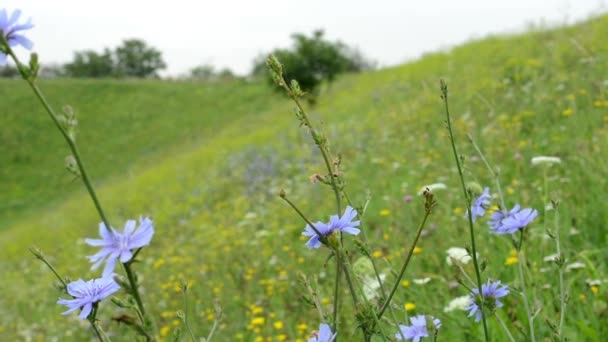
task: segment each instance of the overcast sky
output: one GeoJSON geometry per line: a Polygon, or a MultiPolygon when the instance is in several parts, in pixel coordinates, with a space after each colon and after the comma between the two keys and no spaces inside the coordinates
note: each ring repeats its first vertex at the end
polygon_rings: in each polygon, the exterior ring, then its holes
{"type": "Polygon", "coordinates": [[[249,73],[254,57],[278,47],[289,47],[291,32],[309,32],[322,27],[330,39],[339,39],[350,45],[355,46],[381,66],[395,65],[429,52],[493,33],[521,31],[527,24],[544,22],[550,24],[570,23],[606,10],[605,0],[379,0],[370,1],[350,0],[189,0],[156,1],[146,0],[109,0],[97,1],[75,0],[3,0],[2,5],[10,11],[21,8],[25,17],[32,16],[35,27],[27,34],[35,43],[35,49],[44,63],[70,61],[75,50],[93,49],[100,52],[104,47],[116,47],[124,38],[140,38],[162,51],[169,68],[162,74],[175,75],[186,72],[196,65],[211,64],[219,68],[228,67],[240,74],[249,73]]]}

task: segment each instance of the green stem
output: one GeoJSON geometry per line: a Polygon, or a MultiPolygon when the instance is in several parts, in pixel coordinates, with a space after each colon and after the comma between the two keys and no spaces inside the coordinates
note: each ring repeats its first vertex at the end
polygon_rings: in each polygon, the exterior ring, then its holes
{"type": "Polygon", "coordinates": [[[184,288],[183,292],[184,294],[184,316],[183,321],[184,319],[184,324],[192,340],[192,342],[196,342],[197,340],[189,324],[188,317],[188,303],[187,292],[187,288],[184,288]]]}
{"type": "Polygon", "coordinates": [[[205,338],[205,342],[210,342],[213,335],[214,335],[215,331],[217,328],[219,322],[217,318],[216,318],[208,335],[206,339],[205,338]]]}
{"type": "MultiPolygon", "coordinates": [[[[313,141],[314,140],[321,153],[330,178],[331,186],[333,190],[336,200],[338,216],[342,213],[341,207],[341,202],[340,191],[335,179],[336,177],[330,163],[329,151],[319,142],[313,137],[313,141]]],[[[287,84],[284,79],[282,74],[280,76],[282,79],[282,86],[294,102],[298,108],[301,114],[305,124],[308,128],[311,133],[315,131],[307,114],[300,102],[298,97],[287,84]]]]}
{"type": "Polygon", "coordinates": [[[334,333],[338,332],[338,319],[339,299],[339,293],[340,295],[339,287],[341,276],[341,266],[340,255],[336,251],[336,278],[334,286],[334,294],[333,311],[332,316],[334,333]]]}
{"type": "Polygon", "coordinates": [[[515,342],[516,341],[509,330],[505,323],[499,315],[495,311],[495,317],[496,315],[497,319],[504,330],[507,334],[511,342],[515,342]]]}
{"type": "MultiPolygon", "coordinates": [[[[563,329],[565,318],[566,302],[566,298],[564,281],[563,260],[560,262],[559,269],[560,295],[560,318],[558,331],[561,342],[563,339],[563,329]]],[[[557,252],[559,258],[562,259],[561,248],[560,244],[559,221],[559,216],[557,204],[554,208],[555,212],[555,219],[554,223],[555,231],[555,236],[557,252]]]]}
{"type": "MultiPolygon", "coordinates": [[[[350,271],[347,266],[347,261],[343,261],[342,265],[347,283],[355,306],[356,308],[358,305],[358,301],[354,287],[352,281],[350,274],[350,271]]],[[[340,260],[346,260],[346,256],[342,256],[340,260]]]]}
{"type": "MultiPolygon", "coordinates": [[[[478,290],[481,295],[482,292],[482,281],[478,262],[474,232],[474,228],[472,218],[469,195],[467,191],[460,161],[456,148],[454,136],[451,123],[448,101],[448,92],[447,83],[443,80],[441,80],[441,87],[442,97],[444,104],[446,116],[446,121],[450,139],[452,150],[456,163],[467,209],[470,235],[471,242],[472,256],[476,277],[478,290]]],[[[485,340],[490,341],[485,314],[483,306],[479,306],[482,318],[485,340]]]]}
{"type": "MultiPolygon", "coordinates": [[[[108,220],[103,210],[89,177],[74,140],[69,136],[58,120],[58,117],[46,99],[42,92],[33,79],[28,78],[23,75],[24,80],[28,83],[38,99],[49,115],[53,122],[64,138],[75,159],[84,184],[104,225],[106,230],[111,234],[113,234],[108,220]]],[[[145,314],[143,307],[133,275],[130,269],[129,263],[123,264],[128,276],[130,285],[132,289],[132,293],[136,300],[139,308],[144,316],[145,314]]],[[[8,52],[20,69],[22,68],[22,65],[13,51],[9,48],[8,52]]]]}
{"type": "MultiPolygon", "coordinates": [[[[76,145],[74,141],[70,137],[57,119],[57,115],[48,102],[35,82],[29,79],[25,79],[30,86],[41,103],[64,138],[75,159],[85,186],[107,230],[111,233],[109,222],[102,208],[85,168],[76,145]]],[[[11,50],[10,54],[17,64],[20,64],[16,56],[11,50]]]]}
{"type": "Polygon", "coordinates": [[[535,342],[535,334],[532,314],[531,314],[529,302],[527,296],[527,291],[523,266],[524,261],[523,256],[521,252],[521,248],[523,243],[523,238],[524,234],[523,229],[520,232],[520,238],[519,245],[517,249],[518,264],[518,268],[522,289],[522,296],[526,313],[528,319],[531,341],[535,342]]]}
{"type": "MultiPolygon", "coordinates": [[[[143,303],[140,296],[137,283],[135,279],[134,274],[131,268],[132,261],[122,264],[128,279],[131,290],[130,292],[136,301],[138,309],[139,309],[141,313],[144,318],[146,314],[144,308],[143,303]]],[[[142,324],[146,322],[142,322],[142,324]]]]}
{"type": "Polygon", "coordinates": [[[394,285],[390,293],[378,314],[378,320],[382,317],[385,311],[388,307],[399,285],[407,267],[413,254],[413,252],[417,244],[422,231],[425,224],[431,212],[431,209],[426,210],[422,221],[418,228],[415,238],[410,248],[403,265],[398,276],[394,285]]]}
{"type": "Polygon", "coordinates": [[[319,240],[324,243],[326,242],[326,238],[315,226],[297,207],[294,203],[289,200],[286,195],[282,194],[279,196],[292,207],[296,212],[313,230],[319,237],[319,240]]]}
{"type": "Polygon", "coordinates": [[[92,328],[94,331],[96,336],[100,342],[111,342],[110,338],[106,335],[102,328],[98,325],[98,320],[97,322],[96,318],[98,307],[98,303],[95,303],[92,311],[89,315],[87,319],[90,323],[92,328]]]}
{"type": "MultiPolygon", "coordinates": [[[[370,333],[376,325],[379,328],[381,337],[382,337],[383,341],[387,341],[386,335],[382,329],[378,316],[374,314],[373,320],[374,318],[374,324],[368,332],[364,331],[364,339],[367,341],[371,341],[371,336],[374,335],[370,333]]],[[[359,278],[353,275],[353,279],[357,281],[358,288],[361,295],[366,304],[370,305],[370,302],[364,293],[363,285],[359,278]]],[[[344,268],[347,272],[352,273],[352,266],[345,257],[344,268]]],[[[378,280],[380,285],[382,288],[382,284],[378,278],[378,280]]],[[[351,287],[351,292],[355,290],[351,287]]],[[[390,312],[393,313],[392,307],[390,312]]],[[[353,295],[353,299],[357,298],[353,295]]],[[[405,341],[405,336],[402,336],[404,339],[405,341]]],[[[395,321],[396,324],[396,318],[395,321]]]]}
{"type": "Polygon", "coordinates": [[[491,167],[488,161],[485,156],[481,150],[475,142],[471,135],[467,135],[472,144],[475,149],[493,178],[495,182],[501,203],[501,210],[505,210],[507,209],[505,205],[503,193],[502,193],[500,181],[498,175],[495,170],[491,167]]]}
{"type": "MultiPolygon", "coordinates": [[[[368,259],[370,259],[377,280],[380,286],[381,294],[382,294],[382,298],[387,298],[386,295],[386,291],[384,287],[384,285],[381,279],[380,274],[374,261],[371,255],[368,255],[368,259]]],[[[389,305],[388,309],[392,319],[395,326],[398,326],[398,321],[395,313],[393,307],[389,305]]],[[[398,329],[398,332],[403,340],[405,341],[406,339],[401,329],[398,329]]],[[[379,322],[376,323],[379,325],[379,322]]]]}
{"type": "Polygon", "coordinates": [[[63,287],[66,291],[67,293],[67,283],[64,279],[64,278],[60,276],[58,272],[46,259],[42,253],[42,252],[34,248],[30,248],[30,252],[38,259],[42,261],[54,274],[56,277],[61,283],[63,287]]]}

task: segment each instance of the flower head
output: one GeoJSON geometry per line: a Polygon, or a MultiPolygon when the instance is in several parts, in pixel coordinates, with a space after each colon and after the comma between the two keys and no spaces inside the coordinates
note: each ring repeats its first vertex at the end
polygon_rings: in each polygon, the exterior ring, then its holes
{"type": "Polygon", "coordinates": [[[73,299],[64,299],[60,298],[57,303],[68,307],[69,309],[62,314],[67,315],[79,309],[82,309],[79,315],[80,319],[86,319],[93,309],[93,305],[119,290],[120,286],[111,277],[103,277],[105,278],[93,279],[85,282],[81,279],[70,283],[67,286],[67,293],[73,297],[73,299]]]}
{"type": "Polygon", "coordinates": [[[153,222],[148,217],[140,219],[140,223],[136,230],[136,220],[127,220],[123,234],[119,233],[113,228],[109,232],[104,223],[100,223],[99,228],[99,232],[102,238],[101,240],[95,239],[85,239],[86,243],[92,246],[101,246],[102,248],[99,252],[94,255],[88,257],[90,261],[94,263],[91,269],[96,269],[107,257],[107,262],[103,272],[104,277],[108,276],[113,272],[117,259],[122,263],[130,261],[133,256],[133,250],[148,245],[153,237],[154,231],[153,222]]]}
{"type": "Polygon", "coordinates": [[[551,166],[554,164],[561,164],[561,160],[559,157],[549,156],[536,156],[538,157],[533,157],[531,160],[532,165],[536,166],[537,165],[542,165],[551,166]]]}
{"type": "Polygon", "coordinates": [[[520,205],[515,205],[514,208],[505,214],[503,211],[497,210],[492,214],[492,218],[488,223],[491,229],[492,233],[499,234],[513,234],[528,225],[538,214],[537,210],[529,208],[520,209],[520,205]]]}
{"type": "MultiPolygon", "coordinates": [[[[31,22],[31,18],[24,24],[16,24],[21,14],[21,10],[16,10],[9,16],[6,9],[0,9],[0,29],[9,46],[14,47],[12,46],[20,45],[29,50],[33,45],[32,41],[17,32],[30,29],[34,26],[31,22]]],[[[6,54],[0,51],[0,65],[6,65],[6,54]]]]}
{"type": "Polygon", "coordinates": [[[502,285],[500,281],[491,282],[489,279],[487,283],[482,285],[482,293],[480,299],[478,287],[473,289],[470,295],[470,305],[465,309],[469,311],[469,317],[475,316],[475,321],[478,322],[481,320],[482,316],[480,305],[493,311],[494,310],[503,306],[503,303],[497,299],[508,295],[510,291],[506,285],[502,285]],[[479,303],[481,299],[482,303],[479,303]]]}
{"type": "Polygon", "coordinates": [[[325,323],[321,323],[318,331],[313,332],[313,336],[307,341],[310,342],[332,342],[335,338],[337,334],[338,333],[332,334],[330,327],[326,324],[325,323]]]}
{"type": "MultiPolygon", "coordinates": [[[[399,325],[400,332],[395,335],[396,340],[403,340],[404,337],[406,341],[407,340],[412,340],[412,342],[418,342],[421,338],[425,337],[429,337],[428,327],[427,316],[424,315],[419,315],[410,318],[411,326],[399,325]]],[[[431,316],[428,316],[432,321],[435,329],[438,330],[441,326],[440,320],[431,316]]]]}
{"type": "Polygon", "coordinates": [[[448,256],[447,256],[446,260],[447,264],[451,266],[455,262],[459,264],[466,264],[471,261],[471,256],[470,256],[468,251],[464,248],[458,247],[450,247],[446,252],[448,256]]]}
{"type": "MultiPolygon", "coordinates": [[[[353,221],[358,214],[354,208],[347,206],[344,214],[340,217],[336,215],[331,216],[329,223],[318,222],[314,223],[314,226],[323,237],[327,237],[335,231],[356,235],[360,234],[360,229],[356,228],[360,225],[360,221],[353,221]]],[[[318,248],[321,246],[320,237],[310,225],[307,225],[302,235],[311,237],[306,245],[309,249],[318,248]]]]}
{"type": "Polygon", "coordinates": [[[458,297],[450,301],[448,305],[444,307],[444,312],[450,312],[456,310],[467,310],[470,304],[470,298],[469,294],[464,296],[458,297]]]}
{"type": "MultiPolygon", "coordinates": [[[[311,237],[305,245],[310,249],[319,248],[321,245],[320,237],[314,230],[311,226],[307,224],[304,231],[302,235],[311,237]]],[[[328,225],[320,221],[314,223],[314,227],[323,235],[321,236],[327,236],[331,232],[328,225]]]]}
{"type": "Polygon", "coordinates": [[[490,199],[491,197],[489,193],[489,189],[490,188],[486,187],[481,195],[475,199],[471,206],[471,210],[472,220],[474,222],[476,221],[477,217],[483,216],[485,213],[485,206],[489,206],[490,204],[490,199]]]}

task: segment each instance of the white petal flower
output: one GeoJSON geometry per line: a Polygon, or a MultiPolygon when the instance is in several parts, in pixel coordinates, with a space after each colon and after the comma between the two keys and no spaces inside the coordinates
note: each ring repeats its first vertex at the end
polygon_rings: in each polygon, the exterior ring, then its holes
{"type": "Polygon", "coordinates": [[[554,164],[561,164],[561,160],[559,157],[547,156],[536,156],[538,157],[533,157],[531,160],[532,165],[543,165],[550,166],[554,164]]]}
{"type": "Polygon", "coordinates": [[[431,279],[430,277],[426,277],[426,278],[417,279],[413,279],[414,284],[423,285],[431,281],[431,279]]]}
{"type": "Polygon", "coordinates": [[[446,251],[448,255],[446,259],[447,264],[451,266],[455,262],[459,263],[460,264],[466,264],[471,261],[471,257],[465,248],[457,247],[451,247],[446,251]]]}
{"type": "Polygon", "coordinates": [[[467,310],[467,308],[471,303],[471,298],[468,294],[464,296],[458,297],[453,299],[445,308],[444,306],[444,312],[450,312],[456,310],[463,310],[463,311],[467,310]]]}
{"type": "Polygon", "coordinates": [[[429,191],[435,192],[436,190],[440,190],[447,189],[447,185],[443,183],[432,183],[434,184],[429,184],[424,186],[419,190],[417,194],[420,195],[422,195],[424,191],[428,188],[429,191]]]}
{"type": "Polygon", "coordinates": [[[566,271],[568,271],[585,268],[586,266],[584,263],[580,262],[573,262],[575,263],[568,264],[566,267],[566,271]]]}
{"type": "MultiPolygon", "coordinates": [[[[368,300],[372,300],[378,297],[380,293],[379,289],[381,286],[376,277],[377,276],[366,276],[362,279],[363,285],[363,291],[365,296],[368,300]]],[[[383,283],[387,275],[381,274],[380,273],[380,279],[383,283]]]]}
{"type": "Polygon", "coordinates": [[[542,259],[546,262],[553,262],[557,260],[559,256],[559,254],[555,253],[557,254],[552,254],[545,257],[542,259]]]}

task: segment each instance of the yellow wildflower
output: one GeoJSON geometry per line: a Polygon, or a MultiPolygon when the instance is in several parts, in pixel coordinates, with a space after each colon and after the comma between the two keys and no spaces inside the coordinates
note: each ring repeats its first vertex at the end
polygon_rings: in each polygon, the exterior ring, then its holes
{"type": "Polygon", "coordinates": [[[375,250],[372,254],[373,257],[375,258],[379,258],[383,256],[383,252],[378,250],[376,252],[375,250]]]}
{"type": "Polygon", "coordinates": [[[414,303],[406,303],[404,306],[406,311],[411,311],[415,310],[416,306],[414,303]]]}
{"type": "Polygon", "coordinates": [[[163,337],[167,336],[169,334],[171,327],[169,326],[163,326],[160,330],[160,336],[163,337]]]}
{"type": "Polygon", "coordinates": [[[597,295],[599,291],[599,287],[597,286],[591,286],[591,291],[596,295],[597,295]]]}

